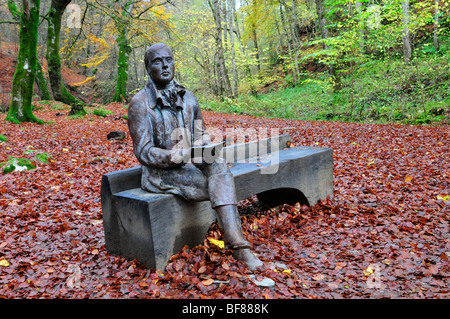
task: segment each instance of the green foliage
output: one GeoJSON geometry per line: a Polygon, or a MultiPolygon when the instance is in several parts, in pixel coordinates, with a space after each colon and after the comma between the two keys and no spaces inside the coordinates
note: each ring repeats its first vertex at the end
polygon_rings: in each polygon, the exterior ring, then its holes
{"type": "Polygon", "coordinates": [[[39,153],[32,159],[38,161],[42,163],[48,163],[49,161],[49,159],[53,159],[52,155],[46,152],[42,152],[44,153],[39,153]]]}
{"type": "Polygon", "coordinates": [[[0,134],[0,142],[7,142],[7,138],[5,136],[0,134]]]}
{"type": "Polygon", "coordinates": [[[42,102],[50,103],[50,109],[52,110],[56,110],[60,111],[69,109],[70,107],[66,104],[56,101],[44,101],[42,102]]]}
{"type": "Polygon", "coordinates": [[[37,161],[43,163],[49,163],[47,162],[51,159],[53,159],[52,155],[47,152],[38,153],[36,150],[27,150],[23,152],[24,155],[31,154],[35,154],[35,156],[31,159],[36,162],[37,161]]]}
{"type": "Polygon", "coordinates": [[[211,99],[199,100],[204,108],[220,112],[249,114],[258,116],[308,120],[326,120],[375,122],[381,123],[392,122],[411,124],[450,123],[450,68],[448,62],[450,58],[450,42],[448,38],[441,37],[441,55],[429,49],[428,41],[416,47],[416,56],[412,63],[406,65],[401,58],[391,59],[370,60],[358,66],[351,72],[342,77],[340,90],[334,90],[332,79],[327,72],[304,74],[304,78],[299,85],[264,94],[260,94],[256,97],[249,95],[240,95],[237,100],[226,99],[222,101],[211,99]]]}
{"type": "Polygon", "coordinates": [[[21,158],[9,157],[9,160],[5,162],[0,163],[0,168],[2,168],[3,174],[12,173],[10,172],[17,171],[21,171],[35,169],[36,167],[30,160],[25,158],[21,158]]]}
{"type": "Polygon", "coordinates": [[[93,110],[93,114],[102,117],[106,117],[108,115],[113,114],[115,113],[107,109],[102,107],[98,107],[93,110]]]}

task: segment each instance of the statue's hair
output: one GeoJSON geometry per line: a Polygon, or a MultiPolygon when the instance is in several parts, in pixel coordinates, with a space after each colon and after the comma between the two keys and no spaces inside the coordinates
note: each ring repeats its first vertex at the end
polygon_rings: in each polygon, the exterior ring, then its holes
{"type": "Polygon", "coordinates": [[[156,43],[151,46],[146,50],[144,58],[145,67],[148,73],[151,62],[152,61],[154,52],[162,48],[167,48],[172,54],[173,55],[172,51],[168,46],[163,43],[156,43]]]}

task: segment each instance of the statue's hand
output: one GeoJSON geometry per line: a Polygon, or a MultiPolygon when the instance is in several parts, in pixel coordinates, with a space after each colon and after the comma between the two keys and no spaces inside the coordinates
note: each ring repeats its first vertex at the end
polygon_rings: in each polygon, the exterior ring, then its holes
{"type": "Polygon", "coordinates": [[[172,149],[171,153],[170,154],[170,162],[171,166],[178,167],[183,165],[189,162],[191,150],[189,149],[180,148],[178,149],[172,149]]]}

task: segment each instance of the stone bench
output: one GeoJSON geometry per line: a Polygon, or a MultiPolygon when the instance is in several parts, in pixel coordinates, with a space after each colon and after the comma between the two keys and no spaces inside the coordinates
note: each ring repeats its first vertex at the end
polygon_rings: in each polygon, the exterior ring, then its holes
{"type": "MultiPolygon", "coordinates": [[[[148,193],[141,189],[141,167],[137,167],[102,175],[101,197],[106,248],[109,253],[131,259],[136,259],[148,268],[164,269],[171,256],[179,252],[185,245],[194,246],[202,243],[208,229],[216,219],[215,214],[208,201],[190,203],[174,195],[148,193]]],[[[286,134],[274,140],[265,140],[263,148],[261,142],[254,144],[248,143],[223,148],[224,157],[230,164],[230,169],[234,177],[237,199],[242,200],[257,194],[259,200],[274,205],[280,203],[297,203],[311,205],[333,194],[333,169],[332,150],[324,148],[300,147],[287,148],[287,143],[291,138],[286,134]],[[248,158],[249,153],[254,153],[255,145],[257,151],[262,148],[263,152],[256,157],[248,158]]]]}

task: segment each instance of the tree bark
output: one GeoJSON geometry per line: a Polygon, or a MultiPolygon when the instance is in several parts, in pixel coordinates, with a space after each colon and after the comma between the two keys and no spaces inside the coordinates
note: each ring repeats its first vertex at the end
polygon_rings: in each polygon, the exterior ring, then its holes
{"type": "Polygon", "coordinates": [[[438,37],[439,18],[439,0],[434,0],[435,11],[434,18],[434,45],[436,53],[440,48],[438,37]]]}
{"type": "MultiPolygon", "coordinates": [[[[252,29],[253,41],[257,63],[257,66],[258,76],[261,70],[261,65],[260,58],[258,41],[257,36],[256,25],[254,21],[255,20],[251,20],[253,21],[251,27],[252,29]]],[[[252,4],[255,8],[256,7],[256,3],[255,0],[252,0],[252,4]]]]}
{"type": "Polygon", "coordinates": [[[234,34],[235,30],[234,23],[235,8],[236,4],[235,5],[235,0],[227,0],[228,9],[227,14],[227,19],[229,22],[230,37],[231,47],[232,67],[233,77],[233,98],[237,98],[238,96],[238,77],[236,68],[235,45],[234,34]]]}
{"type": "Polygon", "coordinates": [[[12,82],[12,98],[6,120],[10,121],[17,124],[21,122],[28,122],[45,123],[32,114],[32,99],[34,84],[36,78],[37,64],[37,34],[39,21],[40,5],[40,0],[23,0],[22,5],[22,11],[20,19],[19,49],[16,68],[12,82]]]}
{"type": "Polygon", "coordinates": [[[54,99],[69,105],[71,105],[70,115],[79,114],[86,114],[86,113],[83,107],[83,103],[77,99],[71,94],[68,92],[63,81],[61,70],[62,66],[59,51],[60,34],[63,12],[71,0],[52,0],[48,14],[47,50],[46,58],[47,58],[49,78],[54,99]]]}
{"type": "Polygon", "coordinates": [[[128,73],[129,69],[129,56],[132,51],[132,49],[128,41],[128,29],[124,26],[118,26],[119,35],[117,41],[119,50],[118,55],[117,80],[115,93],[113,98],[113,102],[125,102],[128,100],[127,95],[128,73]]]}
{"type": "Polygon", "coordinates": [[[127,1],[122,8],[122,19],[115,19],[116,28],[119,34],[117,40],[119,50],[118,55],[117,80],[115,93],[113,98],[113,102],[124,102],[128,101],[127,92],[129,65],[129,57],[132,52],[132,48],[129,43],[128,34],[128,25],[129,21],[128,14],[132,11],[133,4],[131,1],[127,1]]]}
{"type": "Polygon", "coordinates": [[[40,92],[40,96],[42,100],[51,100],[50,91],[49,93],[47,82],[44,76],[42,69],[42,67],[39,61],[37,61],[36,78],[36,83],[40,92]]]}
{"type": "Polygon", "coordinates": [[[411,59],[412,55],[412,48],[410,39],[409,28],[409,0],[402,0],[401,4],[402,10],[403,16],[402,14],[403,34],[403,45],[404,61],[408,63],[411,59]]]}
{"type": "MultiPolygon", "coordinates": [[[[325,40],[326,39],[328,38],[328,31],[326,27],[327,23],[326,19],[325,12],[324,0],[315,0],[316,6],[316,10],[318,18],[319,24],[320,34],[321,32],[321,38],[325,40]]],[[[324,44],[324,49],[329,49],[329,46],[326,44],[324,44]]]]}
{"type": "MultiPolygon", "coordinates": [[[[318,16],[319,26],[322,40],[326,40],[328,37],[328,29],[326,28],[327,22],[326,17],[326,13],[325,9],[324,0],[315,0],[317,16],[318,16]]],[[[328,67],[328,71],[331,76],[335,77],[335,72],[332,66],[330,64],[328,67]]],[[[324,43],[322,47],[326,50],[329,50],[330,48],[329,44],[324,43]]],[[[337,82],[339,82],[339,79],[337,79],[337,82]]]]}
{"type": "Polygon", "coordinates": [[[220,9],[219,0],[208,0],[208,2],[212,11],[216,27],[216,34],[215,38],[216,44],[216,61],[217,77],[221,96],[231,97],[231,89],[224,58],[224,51],[222,37],[222,23],[220,13],[220,9]]]}
{"type": "MultiPolygon", "coordinates": [[[[358,19],[358,24],[362,25],[361,24],[361,20],[360,22],[362,10],[363,5],[361,1],[356,1],[355,3],[355,7],[357,15],[359,16],[358,19]]],[[[360,40],[358,41],[358,45],[362,53],[364,50],[364,32],[362,28],[358,28],[358,32],[360,35],[360,40]]]]}

